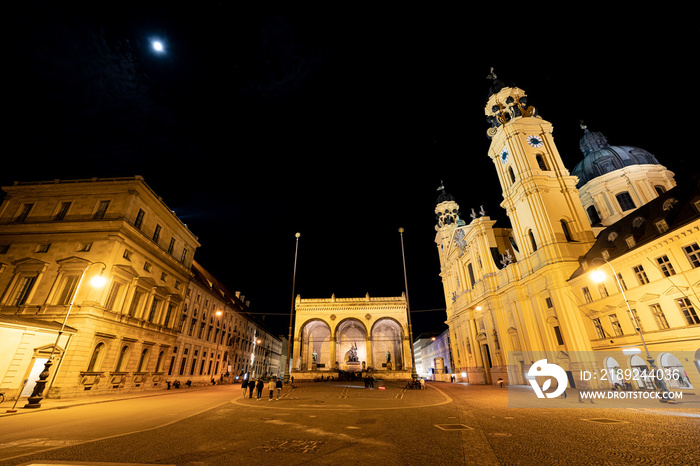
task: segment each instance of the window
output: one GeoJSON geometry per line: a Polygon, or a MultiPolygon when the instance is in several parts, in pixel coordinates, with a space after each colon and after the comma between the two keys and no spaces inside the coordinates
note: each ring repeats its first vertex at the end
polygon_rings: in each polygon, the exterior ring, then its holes
{"type": "Polygon", "coordinates": [[[129,314],[129,316],[135,317],[138,315],[136,315],[139,309],[141,299],[143,296],[143,292],[136,290],[134,293],[130,306],[128,314],[129,314]]]}
{"type": "Polygon", "coordinates": [[[158,356],[155,368],[155,372],[158,373],[158,372],[162,372],[162,366],[164,355],[164,351],[160,351],[159,355],[158,356]]]}
{"type": "Polygon", "coordinates": [[[105,308],[109,310],[114,310],[115,303],[119,294],[122,285],[117,282],[113,282],[111,287],[105,304],[105,308]]]}
{"type": "Polygon", "coordinates": [[[79,278],[78,276],[66,276],[63,281],[63,287],[56,304],[62,305],[66,305],[70,304],[72,298],[78,282],[79,278]]]}
{"type": "Polygon", "coordinates": [[[143,269],[148,272],[150,272],[152,268],[152,266],[147,260],[144,264],[143,269]]]}
{"type": "Polygon", "coordinates": [[[156,312],[157,311],[160,300],[154,298],[151,304],[151,306],[148,318],[148,322],[153,322],[156,312]]]}
{"type": "Polygon", "coordinates": [[[623,212],[630,210],[636,209],[636,206],[629,193],[630,192],[623,192],[616,195],[616,198],[623,212]]]}
{"type": "Polygon", "coordinates": [[[134,226],[138,229],[140,230],[142,226],[145,213],[142,209],[139,209],[138,213],[134,222],[134,226]]]}
{"type": "Polygon", "coordinates": [[[185,262],[187,255],[187,248],[183,248],[183,249],[180,262],[183,264],[185,264],[185,262]]]}
{"type": "Polygon", "coordinates": [[[131,261],[131,258],[133,254],[131,251],[125,249],[122,257],[127,260],[131,261]]]}
{"type": "Polygon", "coordinates": [[[669,230],[669,228],[667,223],[665,220],[661,220],[655,223],[655,224],[659,233],[663,234],[664,233],[669,230]]]}
{"type": "Polygon", "coordinates": [[[594,317],[593,322],[598,338],[601,339],[605,338],[606,335],[601,322],[599,318],[595,318],[594,317]]]}
{"type": "Polygon", "coordinates": [[[53,219],[55,221],[63,221],[71,205],[71,202],[67,201],[68,202],[61,202],[57,211],[53,219]]]}
{"type": "Polygon", "coordinates": [[[700,318],[697,313],[694,307],[688,298],[682,298],[677,300],[679,307],[687,321],[688,325],[700,324],[700,318]]]}
{"type": "Polygon", "coordinates": [[[141,354],[136,372],[140,373],[145,371],[147,367],[148,349],[143,349],[142,353],[141,354]]]}
{"type": "Polygon", "coordinates": [[[588,287],[583,287],[582,290],[583,295],[586,302],[586,303],[590,303],[593,301],[592,296],[588,287]]]}
{"type": "Polygon", "coordinates": [[[620,336],[623,335],[623,332],[619,321],[616,314],[610,314],[609,317],[611,325],[613,329],[613,331],[616,336],[620,336]]]}
{"type": "Polygon", "coordinates": [[[700,267],[700,248],[697,243],[684,247],[683,249],[686,256],[690,262],[693,268],[700,267]]]}
{"type": "Polygon", "coordinates": [[[105,216],[108,207],[110,203],[110,201],[106,200],[99,202],[97,209],[94,215],[93,216],[94,219],[103,219],[105,216]]]}
{"type": "Polygon", "coordinates": [[[173,238],[171,238],[167,251],[168,253],[172,255],[174,249],[175,239],[173,238]]]}
{"type": "Polygon", "coordinates": [[[23,222],[25,221],[34,205],[33,203],[26,203],[28,204],[23,204],[18,214],[17,215],[14,220],[16,222],[23,222]]]}
{"type": "Polygon", "coordinates": [[[595,225],[600,223],[601,221],[600,217],[594,205],[590,205],[586,210],[591,225],[595,225]]]}
{"type": "Polygon", "coordinates": [[[560,222],[565,238],[567,242],[571,242],[573,241],[567,224],[565,220],[560,220],[560,222]]]}
{"type": "Polygon", "coordinates": [[[606,287],[604,283],[600,283],[598,286],[598,290],[602,298],[605,298],[609,296],[609,294],[606,287]]]}
{"type": "Polygon", "coordinates": [[[627,246],[631,249],[635,247],[636,245],[636,241],[634,237],[632,236],[628,236],[630,237],[627,237],[625,241],[626,241],[627,246]]]}
{"type": "Polygon", "coordinates": [[[11,302],[13,306],[19,306],[24,305],[28,298],[36,281],[37,276],[22,276],[19,280],[19,286],[13,300],[11,302]]]}
{"type": "Polygon", "coordinates": [[[554,326],[554,328],[555,336],[557,340],[557,344],[561,346],[562,345],[564,345],[564,343],[562,335],[559,326],[554,326]]]}
{"type": "Polygon", "coordinates": [[[536,157],[536,161],[540,170],[545,171],[549,170],[542,155],[541,154],[537,154],[536,157]]]}
{"type": "Polygon", "coordinates": [[[641,320],[640,319],[636,309],[631,309],[632,316],[630,318],[632,324],[635,329],[639,328],[640,331],[644,331],[641,320]]]}
{"type": "Polygon", "coordinates": [[[163,324],[165,327],[169,327],[169,325],[172,314],[174,308],[174,304],[169,304],[166,312],[165,319],[163,324]]]}
{"type": "Polygon", "coordinates": [[[83,243],[79,243],[77,248],[76,251],[79,252],[86,252],[90,251],[91,248],[93,243],[91,242],[87,242],[83,243]]]}
{"type": "Polygon", "coordinates": [[[656,260],[659,266],[660,270],[665,277],[668,277],[672,275],[675,275],[675,271],[667,255],[660,256],[656,260]]]}
{"type": "Polygon", "coordinates": [[[472,289],[475,285],[475,278],[474,276],[472,263],[471,262],[467,264],[467,268],[471,285],[471,287],[472,289]]]}
{"type": "Polygon", "coordinates": [[[621,273],[617,273],[617,277],[619,281],[619,283],[623,290],[627,291],[627,287],[625,282],[623,278],[621,273]]]}
{"type": "Polygon", "coordinates": [[[537,249],[537,244],[532,230],[528,230],[528,236],[530,240],[533,252],[535,252],[537,249]]]}
{"type": "Polygon", "coordinates": [[[666,188],[664,186],[660,185],[655,185],[654,188],[658,195],[660,195],[666,192],[666,188]]]}
{"type": "Polygon", "coordinates": [[[508,171],[511,181],[511,183],[515,183],[515,177],[514,172],[512,168],[513,167],[508,167],[508,171]]]}
{"type": "Polygon", "coordinates": [[[659,330],[668,329],[670,327],[664,313],[659,304],[651,304],[650,308],[657,324],[659,330]]]}
{"type": "Polygon", "coordinates": [[[99,370],[101,360],[101,356],[104,349],[105,344],[101,342],[96,345],[94,349],[87,368],[87,372],[93,372],[99,370]]]}
{"type": "Polygon", "coordinates": [[[125,345],[121,349],[116,367],[115,372],[125,372],[127,365],[129,357],[129,346],[125,345]]]}
{"type": "Polygon", "coordinates": [[[35,251],[38,253],[46,253],[49,251],[51,244],[50,243],[46,244],[38,244],[35,251]]]}
{"type": "Polygon", "coordinates": [[[639,284],[642,285],[649,283],[649,280],[644,270],[642,265],[638,265],[638,266],[633,267],[635,274],[639,284]]]}
{"type": "Polygon", "coordinates": [[[157,224],[155,228],[152,240],[156,243],[158,243],[161,231],[161,226],[157,224]]]}
{"type": "Polygon", "coordinates": [[[0,254],[7,254],[9,250],[10,245],[0,244],[0,254]]]}

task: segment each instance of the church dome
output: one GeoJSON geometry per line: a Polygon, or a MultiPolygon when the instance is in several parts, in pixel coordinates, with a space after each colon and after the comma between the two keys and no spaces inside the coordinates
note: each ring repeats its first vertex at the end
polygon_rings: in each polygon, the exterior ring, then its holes
{"type": "Polygon", "coordinates": [[[586,127],[584,134],[580,142],[580,149],[585,157],[573,168],[571,174],[580,178],[576,188],[580,188],[593,179],[627,166],[649,164],[659,165],[658,160],[646,150],[631,146],[610,146],[602,133],[589,131],[586,127]]]}

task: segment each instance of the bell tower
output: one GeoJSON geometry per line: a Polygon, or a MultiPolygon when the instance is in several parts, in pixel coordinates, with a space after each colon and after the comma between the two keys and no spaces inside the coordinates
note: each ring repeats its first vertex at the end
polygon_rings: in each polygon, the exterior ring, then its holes
{"type": "Polygon", "coordinates": [[[516,244],[516,260],[533,259],[533,269],[552,262],[576,260],[589,249],[595,239],[587,217],[582,206],[576,186],[578,179],[570,174],[564,165],[554,141],[552,124],[537,115],[535,108],[527,104],[527,95],[521,88],[504,86],[492,72],[489,77],[493,82],[485,113],[491,126],[486,132],[491,141],[488,153],[496,169],[501,186],[503,198],[501,205],[505,210],[511,222],[513,238],[516,244]]]}

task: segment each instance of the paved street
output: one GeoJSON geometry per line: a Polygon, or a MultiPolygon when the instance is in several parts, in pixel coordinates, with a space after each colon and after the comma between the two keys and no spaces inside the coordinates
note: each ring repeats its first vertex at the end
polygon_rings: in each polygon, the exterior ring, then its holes
{"type": "MultiPolygon", "coordinates": [[[[429,383],[426,390],[408,390],[388,382],[384,389],[364,390],[362,383],[323,382],[299,384],[292,390],[285,388],[281,400],[268,401],[266,389],[261,400],[240,398],[239,385],[172,391],[155,396],[73,406],[71,400],[46,401],[45,410],[0,416],[0,465],[31,464],[49,461],[75,465],[75,461],[154,464],[285,464],[417,464],[583,464],[650,464],[681,465],[700,464],[700,412],[694,400],[661,409],[621,409],[579,404],[576,397],[555,400],[555,409],[508,409],[508,389],[463,384],[429,383]]],[[[4,402],[2,413],[10,406],[4,402]]]]}

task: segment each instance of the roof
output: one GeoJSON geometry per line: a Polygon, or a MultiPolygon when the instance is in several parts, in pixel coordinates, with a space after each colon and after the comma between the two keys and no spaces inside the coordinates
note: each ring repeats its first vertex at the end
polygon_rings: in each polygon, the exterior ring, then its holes
{"type": "MultiPolygon", "coordinates": [[[[696,205],[700,198],[700,174],[696,174],[660,196],[623,217],[600,232],[594,245],[581,259],[581,263],[589,263],[593,260],[602,258],[605,250],[609,261],[642,247],[646,244],[667,235],[689,223],[700,219],[700,211],[696,205]],[[628,237],[633,237],[636,243],[631,249],[627,242],[628,237]],[[665,222],[668,230],[660,230],[657,225],[661,221],[665,222]]],[[[571,278],[581,275],[585,271],[580,266],[574,273],[571,278]]]]}

